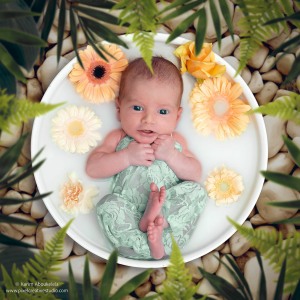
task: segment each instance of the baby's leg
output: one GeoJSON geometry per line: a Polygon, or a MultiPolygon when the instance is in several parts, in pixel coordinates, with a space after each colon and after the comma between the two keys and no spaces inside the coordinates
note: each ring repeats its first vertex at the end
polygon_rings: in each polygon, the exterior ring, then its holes
{"type": "MultiPolygon", "coordinates": [[[[159,190],[155,183],[151,183],[150,187],[151,191],[149,195],[148,201],[147,204],[146,209],[139,223],[139,227],[142,232],[146,232],[149,224],[154,222],[154,221],[160,214],[161,208],[164,202],[166,195],[166,190],[164,186],[159,190]]],[[[166,224],[163,225],[166,226],[166,224]]]]}
{"type": "Polygon", "coordinates": [[[165,220],[162,216],[158,216],[154,221],[154,222],[149,223],[149,224],[147,228],[148,244],[150,249],[151,255],[154,259],[158,259],[162,258],[165,254],[164,246],[163,243],[162,238],[165,220]]]}

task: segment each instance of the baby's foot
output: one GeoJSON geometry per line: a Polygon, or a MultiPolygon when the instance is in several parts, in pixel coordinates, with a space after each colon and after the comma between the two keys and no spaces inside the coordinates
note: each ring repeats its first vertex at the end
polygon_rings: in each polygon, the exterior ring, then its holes
{"type": "Polygon", "coordinates": [[[162,216],[158,216],[154,221],[150,223],[147,229],[148,243],[150,249],[151,255],[154,259],[158,259],[162,258],[165,254],[164,247],[162,240],[162,237],[164,225],[164,219],[162,216]]]}
{"type": "Polygon", "coordinates": [[[159,215],[166,196],[166,190],[164,186],[159,190],[155,183],[152,182],[150,186],[151,192],[150,192],[147,204],[146,209],[143,216],[140,221],[139,226],[140,230],[144,232],[146,232],[149,224],[154,222],[154,221],[158,215],[159,215]]]}

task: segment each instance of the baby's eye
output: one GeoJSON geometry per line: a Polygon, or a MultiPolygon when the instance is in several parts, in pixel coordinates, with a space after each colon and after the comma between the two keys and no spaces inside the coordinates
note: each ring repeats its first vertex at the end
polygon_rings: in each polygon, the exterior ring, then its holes
{"type": "Polygon", "coordinates": [[[135,105],[134,104],[133,109],[136,111],[142,111],[143,109],[141,106],[135,105]]]}
{"type": "Polygon", "coordinates": [[[169,113],[170,112],[166,109],[160,109],[159,112],[160,114],[165,115],[169,113]]]}

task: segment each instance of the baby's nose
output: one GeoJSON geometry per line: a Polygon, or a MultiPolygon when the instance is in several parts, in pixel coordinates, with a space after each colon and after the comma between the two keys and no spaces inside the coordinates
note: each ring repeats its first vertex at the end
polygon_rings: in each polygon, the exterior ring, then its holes
{"type": "Polygon", "coordinates": [[[155,118],[155,115],[154,117],[153,113],[148,112],[147,114],[146,112],[143,118],[143,122],[146,123],[153,123],[155,118]]]}

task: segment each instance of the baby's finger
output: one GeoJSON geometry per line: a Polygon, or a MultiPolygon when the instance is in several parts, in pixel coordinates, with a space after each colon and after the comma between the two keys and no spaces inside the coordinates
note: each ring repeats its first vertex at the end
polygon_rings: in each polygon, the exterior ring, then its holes
{"type": "Polygon", "coordinates": [[[150,161],[154,161],[155,159],[155,155],[153,154],[148,154],[146,157],[147,160],[150,161]]]}

